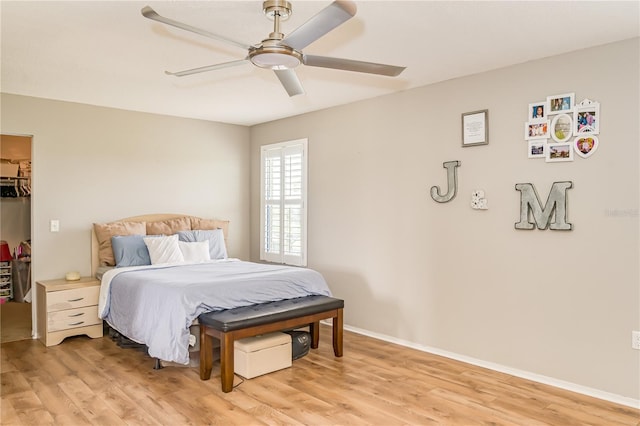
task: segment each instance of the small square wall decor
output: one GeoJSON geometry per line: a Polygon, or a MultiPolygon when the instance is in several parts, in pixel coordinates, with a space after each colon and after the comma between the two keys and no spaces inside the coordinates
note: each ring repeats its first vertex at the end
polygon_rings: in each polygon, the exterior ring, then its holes
{"type": "Polygon", "coordinates": [[[489,143],[488,116],[488,110],[480,110],[462,114],[462,146],[465,147],[479,145],[486,145],[489,143]]]}

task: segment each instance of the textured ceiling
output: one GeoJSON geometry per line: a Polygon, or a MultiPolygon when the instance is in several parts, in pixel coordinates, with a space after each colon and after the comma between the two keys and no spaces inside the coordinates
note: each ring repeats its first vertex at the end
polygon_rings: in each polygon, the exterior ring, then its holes
{"type": "MultiPolygon", "coordinates": [[[[295,69],[307,93],[290,99],[272,71],[256,68],[250,64],[180,78],[164,75],[165,70],[176,71],[245,58],[246,52],[241,49],[142,18],[140,11],[147,3],[162,15],[247,44],[258,43],[272,31],[272,22],[262,14],[262,1],[148,1],[70,1],[1,1],[1,92],[246,125],[251,125],[343,104],[584,48],[639,36],[639,2],[589,1],[516,2],[452,1],[357,1],[358,11],[355,17],[304,49],[304,53],[399,65],[408,67],[399,77],[394,78],[303,66],[295,69]]],[[[281,29],[286,35],[331,3],[293,0],[293,16],[283,24],[281,29]]]]}

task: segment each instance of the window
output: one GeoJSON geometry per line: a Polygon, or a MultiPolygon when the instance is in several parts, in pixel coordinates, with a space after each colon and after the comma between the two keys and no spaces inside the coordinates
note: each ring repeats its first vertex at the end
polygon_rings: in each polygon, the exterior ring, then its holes
{"type": "Polygon", "coordinates": [[[306,213],[307,171],[307,139],[293,141],[261,146],[261,193],[260,260],[300,266],[306,266],[306,227],[307,217],[306,213]]]}

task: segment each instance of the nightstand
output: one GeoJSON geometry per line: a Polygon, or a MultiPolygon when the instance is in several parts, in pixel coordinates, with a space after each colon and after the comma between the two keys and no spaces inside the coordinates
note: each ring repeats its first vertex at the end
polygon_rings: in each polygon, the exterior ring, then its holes
{"type": "Polygon", "coordinates": [[[37,281],[37,320],[39,339],[45,346],[51,346],[59,344],[67,337],[85,334],[92,338],[98,338],[103,336],[103,328],[102,321],[98,316],[98,302],[100,290],[100,281],[91,277],[84,277],[76,281],[68,281],[64,279],[37,281]]]}

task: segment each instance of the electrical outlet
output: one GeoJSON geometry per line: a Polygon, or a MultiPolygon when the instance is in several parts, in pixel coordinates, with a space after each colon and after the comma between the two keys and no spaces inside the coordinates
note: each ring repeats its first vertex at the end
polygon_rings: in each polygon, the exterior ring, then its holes
{"type": "Polygon", "coordinates": [[[635,349],[640,350],[640,331],[632,331],[632,348],[635,349]]]}
{"type": "Polygon", "coordinates": [[[51,220],[50,223],[50,232],[59,232],[60,227],[59,222],[59,220],[51,220]]]}

